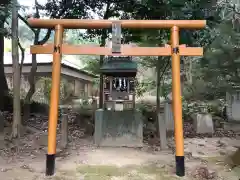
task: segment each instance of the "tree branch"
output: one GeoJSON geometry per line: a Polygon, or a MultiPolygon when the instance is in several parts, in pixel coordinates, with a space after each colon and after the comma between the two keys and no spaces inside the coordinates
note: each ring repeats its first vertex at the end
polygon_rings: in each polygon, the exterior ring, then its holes
{"type": "Polygon", "coordinates": [[[108,18],[109,15],[111,2],[108,2],[106,8],[106,10],[104,14],[103,19],[108,19],[109,17],[108,18]]]}
{"type": "Polygon", "coordinates": [[[19,14],[18,13],[18,18],[28,26],[33,32],[34,33],[36,33],[36,30],[32,28],[25,18],[23,17],[19,14]]]}
{"type": "Polygon", "coordinates": [[[163,69],[162,74],[160,76],[160,80],[161,80],[163,76],[170,64],[170,60],[168,59],[166,63],[164,68],[163,69]]]}
{"type": "Polygon", "coordinates": [[[35,2],[36,7],[37,6],[39,10],[45,10],[45,7],[37,2],[36,0],[35,2]]]}
{"type": "Polygon", "coordinates": [[[35,0],[35,7],[36,9],[35,18],[40,18],[39,8],[38,3],[38,2],[39,1],[35,0]]]}
{"type": "MultiPolygon", "coordinates": [[[[101,38],[100,46],[104,46],[106,42],[105,43],[107,36],[107,30],[106,29],[102,29],[102,33],[101,38]]],[[[104,14],[103,19],[108,19],[109,17],[110,7],[111,3],[109,2],[108,1],[106,8],[106,10],[104,14]]]]}
{"type": "Polygon", "coordinates": [[[36,44],[40,45],[45,44],[49,39],[51,35],[52,31],[53,30],[49,29],[48,30],[45,36],[42,40],[38,41],[38,43],[36,44]]]}
{"type": "Polygon", "coordinates": [[[25,50],[22,46],[19,39],[18,40],[18,45],[21,51],[21,58],[20,71],[20,76],[21,78],[22,71],[22,67],[24,62],[25,56],[25,50]]]}

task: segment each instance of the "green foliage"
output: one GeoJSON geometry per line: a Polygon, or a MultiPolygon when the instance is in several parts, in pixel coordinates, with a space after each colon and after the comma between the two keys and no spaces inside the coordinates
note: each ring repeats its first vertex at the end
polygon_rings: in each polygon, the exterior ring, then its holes
{"type": "Polygon", "coordinates": [[[218,18],[220,18],[220,21],[216,21],[212,26],[207,28],[207,31],[203,31],[200,35],[203,37],[201,41],[200,45],[204,45],[205,53],[204,57],[194,62],[193,72],[193,76],[192,95],[194,98],[198,97],[198,99],[209,99],[224,98],[226,91],[231,89],[233,84],[234,85],[238,84],[239,80],[239,40],[240,34],[239,27],[239,20],[237,20],[236,16],[238,13],[237,9],[238,4],[234,4],[230,2],[221,1],[216,7],[217,8],[218,18]]]}
{"type": "Polygon", "coordinates": [[[99,58],[95,57],[92,57],[90,56],[86,59],[82,59],[83,63],[84,61],[85,67],[82,69],[96,75],[99,75],[100,73],[100,64],[99,60],[100,62],[99,58]]]}
{"type": "MultiPolygon", "coordinates": [[[[66,79],[62,79],[64,80],[61,80],[60,85],[60,103],[62,103],[69,99],[68,98],[72,96],[74,92],[74,88],[72,84],[70,84],[66,79]]],[[[43,82],[44,86],[44,93],[46,100],[50,101],[52,81],[52,79],[47,77],[42,77],[40,81],[43,82]]]]}
{"type": "MultiPolygon", "coordinates": [[[[240,31],[233,27],[232,21],[228,20],[224,20],[222,23],[217,26],[214,30],[215,34],[215,38],[207,50],[204,57],[201,62],[202,71],[204,80],[209,82],[209,86],[215,94],[221,95],[226,93],[220,91],[225,91],[231,89],[233,85],[239,85],[240,76],[239,71],[240,65],[239,61],[240,55],[239,51],[240,49],[240,31]]],[[[239,23],[238,26],[239,28],[239,23]]]]}
{"type": "Polygon", "coordinates": [[[195,101],[188,101],[184,99],[182,103],[183,111],[184,116],[189,116],[195,113],[200,113],[198,112],[206,113],[204,112],[211,113],[213,115],[221,116],[222,110],[225,105],[225,103],[223,99],[220,99],[212,101],[199,101],[201,100],[195,101]]]}
{"type": "Polygon", "coordinates": [[[149,86],[153,85],[146,80],[145,80],[141,82],[137,82],[136,89],[136,95],[138,96],[142,96],[143,94],[144,93],[150,90],[149,86]]]}
{"type": "MultiPolygon", "coordinates": [[[[67,30],[66,33],[65,42],[69,44],[78,45],[84,44],[85,45],[95,45],[99,44],[98,40],[97,38],[93,39],[86,39],[81,36],[83,36],[81,31],[79,30],[67,30]]],[[[84,55],[80,55],[82,56],[77,56],[77,60],[82,62],[77,63],[80,64],[84,66],[83,69],[84,70],[93,74],[98,75],[99,73],[100,68],[99,61],[99,56],[94,56],[84,55]]]]}
{"type": "Polygon", "coordinates": [[[136,103],[136,109],[138,109],[142,114],[148,118],[152,118],[154,117],[155,118],[156,109],[156,105],[153,103],[139,102],[141,103],[136,103]],[[152,116],[150,115],[148,114],[152,114],[152,116]]]}
{"type": "Polygon", "coordinates": [[[79,1],[67,0],[69,1],[63,0],[57,0],[59,1],[52,0],[48,0],[44,7],[42,7],[47,13],[45,14],[49,16],[53,17],[52,16],[60,18],[79,19],[86,17],[88,17],[87,8],[85,1],[79,1]]]}
{"type": "Polygon", "coordinates": [[[1,23],[0,29],[0,33],[6,35],[8,34],[8,32],[6,28],[4,26],[7,19],[10,15],[11,13],[11,9],[12,5],[11,0],[5,0],[7,1],[0,2],[0,25],[1,23]]]}
{"type": "MultiPolygon", "coordinates": [[[[200,19],[208,19],[208,29],[199,31],[187,30],[181,30],[180,38],[180,44],[186,44],[190,46],[203,45],[207,45],[211,42],[212,38],[210,32],[211,27],[213,26],[213,22],[215,22],[219,20],[218,10],[212,6],[214,4],[209,4],[209,1],[196,0],[188,1],[177,0],[165,1],[155,1],[145,0],[140,4],[133,9],[130,16],[134,19],[187,19],[191,20],[200,19]]],[[[170,32],[166,30],[132,30],[128,31],[124,31],[128,41],[133,41],[137,42],[141,46],[157,46],[169,43],[170,37],[170,32]]],[[[161,94],[166,97],[171,90],[171,85],[169,81],[171,78],[170,65],[169,67],[168,63],[165,58],[150,57],[141,58],[141,64],[146,67],[150,68],[155,67],[159,67],[155,70],[160,70],[160,78],[156,81],[161,81],[167,79],[168,83],[162,83],[161,94]]],[[[140,83],[137,91],[141,92],[148,91],[145,83],[140,83]]],[[[157,85],[157,83],[154,84],[157,85]]]]}
{"type": "Polygon", "coordinates": [[[44,81],[44,92],[45,98],[49,101],[50,101],[51,89],[51,78],[43,78],[40,80],[44,81]]]}

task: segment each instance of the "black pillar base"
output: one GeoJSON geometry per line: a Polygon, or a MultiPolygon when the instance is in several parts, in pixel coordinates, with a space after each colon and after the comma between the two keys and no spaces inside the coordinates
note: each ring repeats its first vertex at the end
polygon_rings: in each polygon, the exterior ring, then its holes
{"type": "Polygon", "coordinates": [[[46,157],[46,176],[50,176],[54,175],[55,167],[55,154],[50,154],[52,155],[47,154],[46,157]]]}
{"type": "Polygon", "coordinates": [[[185,169],[184,156],[176,156],[176,175],[181,177],[185,176],[185,169]]]}

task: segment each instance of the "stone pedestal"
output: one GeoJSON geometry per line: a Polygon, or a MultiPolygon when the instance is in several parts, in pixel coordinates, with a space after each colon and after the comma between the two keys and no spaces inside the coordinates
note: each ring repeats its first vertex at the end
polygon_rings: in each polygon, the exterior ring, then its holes
{"type": "Polygon", "coordinates": [[[163,116],[165,121],[166,127],[168,131],[174,131],[174,122],[172,110],[172,104],[167,102],[165,103],[164,104],[164,112],[163,116]]]}
{"type": "Polygon", "coordinates": [[[194,125],[194,127],[196,131],[196,133],[200,134],[209,133],[214,133],[214,127],[212,117],[212,115],[207,113],[197,113],[193,115],[194,125]]]}
{"type": "Polygon", "coordinates": [[[94,138],[95,144],[99,146],[118,147],[142,147],[143,145],[143,125],[141,113],[139,111],[133,110],[116,111],[104,110],[100,109],[96,111],[95,116],[95,129],[94,138]]]}
{"type": "Polygon", "coordinates": [[[60,145],[61,143],[61,148],[66,148],[68,143],[68,118],[67,114],[63,114],[61,118],[61,139],[60,143],[61,141],[60,145]]]}
{"type": "Polygon", "coordinates": [[[166,150],[167,148],[167,130],[165,121],[164,117],[163,119],[160,112],[157,117],[158,117],[159,132],[160,140],[160,144],[161,150],[166,150]]]}
{"type": "Polygon", "coordinates": [[[95,121],[94,125],[95,123],[94,138],[94,143],[98,146],[100,146],[102,138],[103,134],[102,136],[103,122],[103,117],[104,113],[103,109],[99,109],[95,111],[95,121]]]}

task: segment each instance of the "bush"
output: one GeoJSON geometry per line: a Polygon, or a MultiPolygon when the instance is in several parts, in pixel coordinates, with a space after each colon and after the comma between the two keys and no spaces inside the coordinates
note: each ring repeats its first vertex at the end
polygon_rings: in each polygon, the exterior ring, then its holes
{"type": "Polygon", "coordinates": [[[206,101],[183,101],[183,111],[185,115],[189,115],[190,114],[199,112],[203,112],[203,108],[204,109],[209,113],[213,114],[214,115],[220,115],[222,113],[222,109],[223,109],[225,105],[224,101],[220,99],[221,100],[210,101],[204,102],[206,101]]]}
{"type": "MultiPolygon", "coordinates": [[[[48,111],[49,106],[46,104],[41,103],[32,101],[30,104],[30,113],[47,113],[48,111]]],[[[4,102],[7,102],[4,105],[4,111],[6,111],[12,113],[13,111],[13,95],[11,94],[7,95],[9,96],[5,96],[4,102]]],[[[24,105],[24,101],[22,98],[20,102],[21,104],[21,112],[23,112],[24,105]]]]}
{"type": "MultiPolygon", "coordinates": [[[[68,96],[70,96],[74,93],[74,89],[73,85],[66,80],[67,79],[62,79],[60,83],[60,103],[64,101],[70,97],[68,96]]],[[[51,89],[52,83],[52,79],[48,77],[43,77],[45,78],[41,78],[41,81],[43,81],[44,87],[44,95],[45,97],[48,101],[49,103],[50,99],[51,89]]]]}

